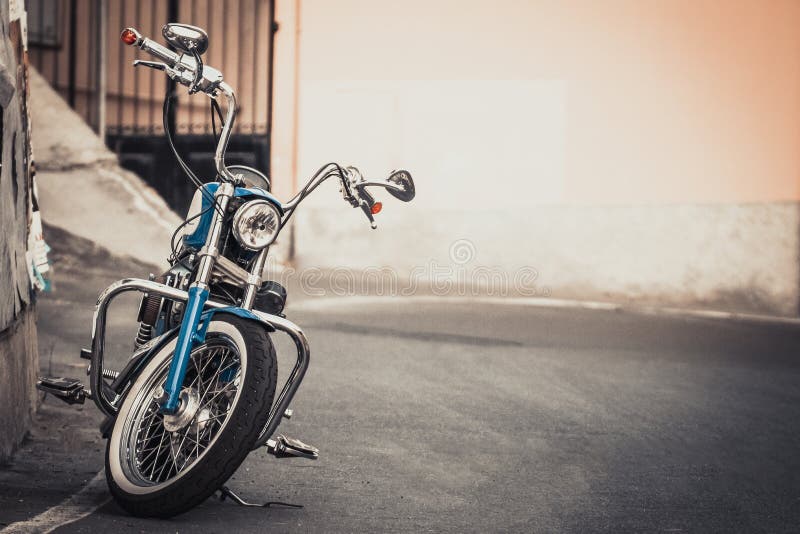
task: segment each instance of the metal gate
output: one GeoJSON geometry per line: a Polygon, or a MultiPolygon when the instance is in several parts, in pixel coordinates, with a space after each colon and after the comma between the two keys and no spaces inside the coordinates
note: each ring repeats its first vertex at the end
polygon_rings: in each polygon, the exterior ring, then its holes
{"type": "MultiPolygon", "coordinates": [[[[117,153],[123,166],[137,173],[155,188],[175,210],[182,213],[188,205],[194,190],[177,168],[165,140],[162,122],[162,107],[165,93],[175,87],[162,73],[148,69],[131,67],[138,51],[119,42],[119,32],[131,25],[159,42],[164,22],[178,21],[202,27],[209,33],[210,47],[203,60],[222,71],[227,82],[236,89],[239,108],[233,136],[229,145],[227,162],[251,165],[269,174],[271,118],[273,46],[275,29],[273,0],[29,0],[29,49],[32,64],[88,123],[105,139],[109,147],[117,153]]],[[[204,181],[213,181],[215,173],[212,159],[214,150],[208,99],[200,95],[189,97],[181,87],[169,121],[179,152],[204,181]]]]}

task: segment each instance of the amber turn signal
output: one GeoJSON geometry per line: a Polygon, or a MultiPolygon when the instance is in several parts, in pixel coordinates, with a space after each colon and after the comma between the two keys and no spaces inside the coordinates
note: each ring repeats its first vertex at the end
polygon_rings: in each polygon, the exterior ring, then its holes
{"type": "Polygon", "coordinates": [[[381,211],[382,207],[382,203],[380,202],[376,202],[372,205],[371,209],[371,213],[373,214],[377,214],[381,211]]]}
{"type": "Polygon", "coordinates": [[[138,39],[137,32],[131,28],[127,28],[123,30],[120,37],[123,42],[128,45],[134,45],[138,39]]]}

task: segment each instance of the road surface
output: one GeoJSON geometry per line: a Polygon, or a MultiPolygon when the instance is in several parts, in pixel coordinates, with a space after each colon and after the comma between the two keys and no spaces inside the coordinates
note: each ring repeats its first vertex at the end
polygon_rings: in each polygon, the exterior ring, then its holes
{"type": "MultiPolygon", "coordinates": [[[[642,315],[620,312],[541,308],[496,304],[332,299],[297,303],[288,314],[305,329],[312,344],[312,366],[294,404],[295,416],[279,430],[321,448],[320,460],[277,460],[262,451],[252,454],[228,485],[252,501],[278,500],[304,505],[303,509],[245,508],[213,499],[170,522],[129,517],[112,502],[55,532],[489,532],[700,532],[796,532],[800,523],[800,341],[796,327],[642,315]]],[[[103,443],[96,435],[97,410],[87,404],[80,414],[47,398],[34,437],[12,464],[0,470],[0,522],[8,523],[33,517],[79,490],[102,466],[103,443]]],[[[80,268],[62,268],[61,292],[40,300],[43,366],[48,366],[47,349],[55,354],[57,369],[87,341],[92,302],[88,295],[120,274],[118,265],[94,269],[85,283],[76,282],[80,268]]],[[[282,372],[290,368],[290,345],[280,340],[282,372]]]]}

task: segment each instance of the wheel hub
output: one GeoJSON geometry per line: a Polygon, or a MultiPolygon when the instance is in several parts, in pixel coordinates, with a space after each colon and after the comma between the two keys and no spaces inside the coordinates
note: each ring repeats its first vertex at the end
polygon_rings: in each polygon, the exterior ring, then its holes
{"type": "Polygon", "coordinates": [[[196,412],[196,417],[194,417],[190,427],[190,431],[198,434],[204,430],[209,423],[212,418],[211,410],[208,408],[204,408],[196,412]]]}
{"type": "MultiPolygon", "coordinates": [[[[163,422],[164,428],[170,432],[175,432],[188,426],[193,420],[198,411],[199,405],[199,396],[196,390],[192,389],[183,389],[179,396],[180,402],[178,408],[174,414],[164,415],[163,422]]],[[[209,418],[206,415],[205,419],[209,418]]]]}

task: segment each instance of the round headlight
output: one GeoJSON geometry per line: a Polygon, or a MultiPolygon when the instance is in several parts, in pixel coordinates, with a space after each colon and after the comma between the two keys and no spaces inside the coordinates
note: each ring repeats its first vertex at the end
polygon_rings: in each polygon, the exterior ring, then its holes
{"type": "Polygon", "coordinates": [[[242,246],[250,250],[260,250],[271,244],[275,239],[280,228],[280,215],[276,207],[268,201],[260,200],[254,200],[246,203],[239,208],[233,218],[233,232],[235,237],[242,246]]]}

